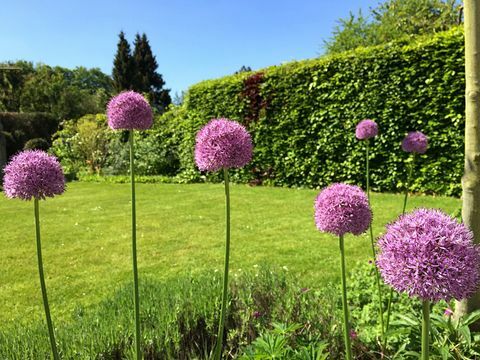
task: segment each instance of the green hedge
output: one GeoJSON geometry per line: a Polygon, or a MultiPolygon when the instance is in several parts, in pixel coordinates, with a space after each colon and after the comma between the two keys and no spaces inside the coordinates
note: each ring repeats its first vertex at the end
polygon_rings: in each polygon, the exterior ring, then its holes
{"type": "Polygon", "coordinates": [[[338,181],[357,184],[364,184],[364,144],[357,141],[354,135],[355,125],[364,118],[371,118],[378,122],[381,135],[374,140],[371,161],[373,189],[377,191],[399,191],[406,176],[404,161],[407,157],[401,150],[400,143],[408,131],[420,130],[429,137],[430,145],[427,154],[419,159],[413,189],[418,192],[459,195],[461,191],[460,181],[463,170],[464,101],[464,46],[462,29],[456,28],[429,38],[421,38],[407,45],[401,42],[357,50],[328,57],[290,63],[265,69],[255,73],[243,73],[219,79],[205,81],[191,87],[186,95],[182,116],[176,119],[181,140],[178,144],[183,175],[192,180],[198,179],[201,174],[194,168],[193,151],[195,136],[200,127],[214,117],[227,117],[245,123],[252,133],[255,145],[254,161],[246,168],[235,172],[234,180],[244,182],[268,183],[281,186],[296,186],[319,187],[338,181]]]}
{"type": "Polygon", "coordinates": [[[50,145],[52,135],[58,128],[59,120],[49,113],[26,113],[4,112],[0,112],[0,121],[3,125],[3,129],[6,140],[6,146],[7,158],[22,150],[27,143],[27,148],[40,148],[44,149],[50,145]]]}

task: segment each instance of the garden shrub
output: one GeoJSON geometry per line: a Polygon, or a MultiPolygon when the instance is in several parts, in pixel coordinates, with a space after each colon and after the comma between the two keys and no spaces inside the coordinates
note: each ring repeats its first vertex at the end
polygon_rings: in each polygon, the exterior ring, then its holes
{"type": "Polygon", "coordinates": [[[31,139],[26,142],[23,148],[25,150],[33,150],[33,149],[46,151],[49,149],[50,145],[47,140],[46,140],[42,138],[33,138],[35,139],[31,139]]]}
{"type": "Polygon", "coordinates": [[[28,144],[27,149],[36,143],[35,148],[39,148],[44,149],[50,145],[52,136],[58,128],[58,119],[52,115],[47,113],[24,113],[2,112],[0,115],[0,121],[3,125],[3,130],[6,140],[6,150],[8,158],[20,151],[28,144]]]}
{"type": "MultiPolygon", "coordinates": [[[[355,125],[364,118],[372,118],[379,124],[380,136],[371,143],[371,166],[372,188],[376,191],[397,191],[402,189],[406,175],[403,163],[407,156],[400,149],[401,141],[408,131],[419,130],[428,135],[430,144],[426,155],[418,159],[417,166],[422,169],[411,186],[413,191],[451,195],[459,195],[461,191],[460,179],[463,172],[464,98],[464,45],[462,28],[455,28],[447,32],[436,34],[432,37],[422,37],[407,45],[402,41],[369,48],[363,48],[335,55],[266,68],[256,73],[246,72],[214,80],[207,80],[192,86],[186,94],[182,111],[175,114],[178,123],[180,167],[184,178],[195,182],[203,176],[194,166],[193,153],[196,132],[213,117],[226,117],[244,123],[253,136],[255,151],[252,164],[232,175],[234,181],[264,183],[285,186],[323,187],[332,182],[363,184],[364,145],[354,138],[355,125]]],[[[206,180],[219,180],[216,176],[208,175],[206,180]]]]}
{"type": "MultiPolygon", "coordinates": [[[[94,115],[86,115],[77,120],[68,120],[63,122],[59,131],[54,134],[53,146],[51,150],[60,160],[65,172],[69,178],[81,178],[91,174],[104,175],[113,175],[124,174],[129,171],[129,150],[125,143],[125,137],[123,132],[110,130],[107,125],[107,119],[105,114],[98,114],[94,115]]],[[[173,130],[176,124],[171,121],[175,110],[171,110],[167,115],[157,117],[152,128],[146,131],[136,134],[136,145],[135,159],[136,173],[141,176],[152,175],[174,176],[178,172],[179,164],[177,137],[173,130]]]]}

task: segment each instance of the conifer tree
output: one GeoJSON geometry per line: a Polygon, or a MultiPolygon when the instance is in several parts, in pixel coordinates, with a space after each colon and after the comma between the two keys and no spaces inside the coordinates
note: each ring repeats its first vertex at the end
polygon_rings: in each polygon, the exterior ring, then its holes
{"type": "Polygon", "coordinates": [[[119,41],[117,47],[117,52],[114,59],[113,78],[115,90],[118,92],[125,90],[133,89],[135,69],[134,68],[134,62],[131,53],[130,46],[128,42],[125,38],[125,34],[122,30],[119,35],[119,41]]]}
{"type": "Polygon", "coordinates": [[[169,94],[170,89],[164,89],[165,83],[161,74],[157,72],[158,64],[150,46],[149,42],[145,33],[141,34],[136,34],[133,57],[135,70],[135,75],[133,89],[138,92],[147,93],[152,105],[159,111],[163,112],[167,106],[171,103],[171,98],[169,94]]]}

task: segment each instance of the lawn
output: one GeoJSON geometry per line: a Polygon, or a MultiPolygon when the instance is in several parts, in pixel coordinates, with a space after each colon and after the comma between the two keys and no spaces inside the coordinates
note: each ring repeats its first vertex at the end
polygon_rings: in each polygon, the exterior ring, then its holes
{"type": "MultiPolygon", "coordinates": [[[[129,184],[70,183],[65,194],[40,204],[44,263],[50,302],[54,319],[66,318],[76,306],[94,304],[108,296],[131,278],[129,184]]],[[[231,189],[232,203],[232,241],[231,268],[233,273],[258,265],[267,264],[280,267],[299,275],[303,287],[320,287],[339,278],[338,267],[337,238],[317,232],[313,220],[313,202],[318,190],[292,189],[233,185],[231,189]]],[[[182,273],[197,273],[207,270],[222,269],[223,256],[224,193],[222,184],[137,184],[138,253],[140,278],[162,279],[175,277],[182,273]]],[[[33,203],[0,197],[1,222],[0,293],[0,322],[29,321],[43,317],[36,261],[33,214],[33,203]]],[[[398,194],[372,194],[375,236],[382,232],[385,224],[397,216],[402,206],[403,196],[398,194]]],[[[356,238],[349,236],[346,240],[347,263],[352,266],[359,261],[368,261],[370,254],[370,240],[366,234],[356,238]]],[[[443,208],[447,213],[457,212],[460,206],[460,199],[444,197],[415,196],[410,199],[408,208],[423,206],[443,208]]]]}

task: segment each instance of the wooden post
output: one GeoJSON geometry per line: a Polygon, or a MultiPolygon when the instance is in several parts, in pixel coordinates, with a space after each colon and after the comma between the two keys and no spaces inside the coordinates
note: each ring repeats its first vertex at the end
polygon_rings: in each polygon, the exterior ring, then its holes
{"type": "MultiPolygon", "coordinates": [[[[480,0],[464,0],[464,9],[465,47],[465,65],[466,85],[465,102],[466,106],[465,111],[466,118],[465,129],[465,163],[464,174],[462,180],[462,187],[463,191],[462,218],[466,225],[473,231],[475,243],[480,243],[480,0]]],[[[480,291],[469,299],[463,300],[456,303],[455,317],[460,316],[480,308],[480,291]]]]}

